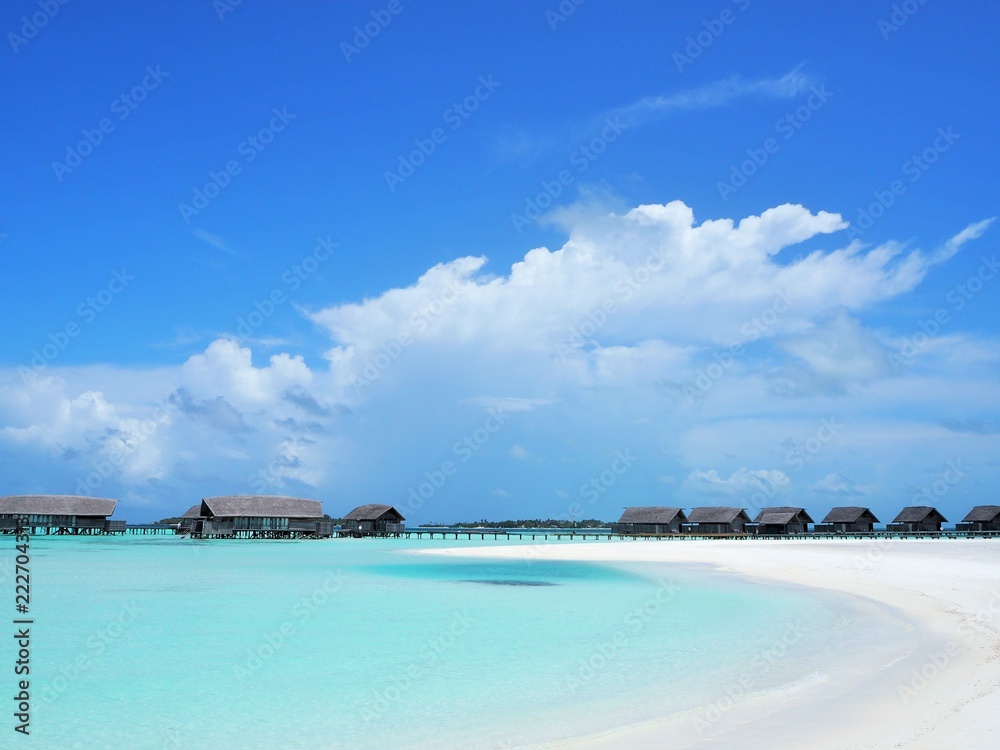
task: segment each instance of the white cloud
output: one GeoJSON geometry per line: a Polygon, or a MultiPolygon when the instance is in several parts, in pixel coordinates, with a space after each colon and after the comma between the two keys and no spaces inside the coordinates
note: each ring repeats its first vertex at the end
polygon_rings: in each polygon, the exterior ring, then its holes
{"type": "Polygon", "coordinates": [[[791,355],[796,360],[780,370],[775,390],[785,395],[799,395],[818,392],[842,393],[849,387],[867,383],[892,373],[888,348],[873,334],[843,311],[833,318],[803,333],[787,337],[778,342],[775,346],[791,355]]]}
{"type": "Polygon", "coordinates": [[[840,473],[832,473],[827,475],[813,485],[812,490],[824,494],[837,496],[843,498],[851,497],[856,498],[865,497],[865,493],[864,488],[860,486],[840,473]]]}
{"type": "Polygon", "coordinates": [[[267,367],[256,368],[252,365],[250,349],[228,339],[218,339],[210,344],[203,354],[192,355],[181,368],[181,380],[195,393],[211,398],[223,396],[240,409],[254,409],[273,404],[280,400],[281,394],[290,387],[308,387],[314,377],[301,356],[293,357],[284,353],[271,356],[267,367]]]}
{"type": "MultiPolygon", "coordinates": [[[[692,209],[678,201],[613,211],[579,205],[552,215],[568,232],[561,248],[534,248],[503,272],[489,272],[486,258],[471,256],[437,264],[410,284],[360,301],[328,305],[307,314],[332,339],[324,362],[280,351],[270,356],[224,337],[175,366],[140,372],[120,367],[54,368],[26,383],[11,372],[0,373],[0,436],[10,465],[42,456],[59,465],[64,484],[50,491],[72,491],[76,479],[118,450],[114,479],[121,494],[187,506],[203,491],[277,491],[325,496],[334,510],[366,502],[400,502],[450,460],[458,469],[414,517],[460,517],[451,511],[471,497],[502,498],[514,465],[525,477],[506,506],[515,514],[559,500],[557,511],[586,500],[578,489],[605,471],[615,450],[633,450],[637,460],[585,512],[601,517],[657,494],[671,476],[679,494],[743,504],[783,497],[790,485],[786,441],[802,444],[834,410],[845,430],[794,477],[797,486],[834,494],[852,444],[871,463],[877,455],[904,478],[909,454],[924,457],[961,439],[965,456],[995,456],[995,430],[955,430],[956,425],[997,423],[996,342],[952,328],[932,338],[900,373],[888,368],[886,355],[914,331],[871,330],[870,311],[916,287],[935,263],[984,232],[990,222],[974,223],[945,243],[946,250],[928,254],[892,242],[872,248],[843,240],[841,216],[788,203],[740,220],[716,219],[696,223],[692,209]],[[669,395],[736,341],[746,348],[693,406],[669,395]],[[545,445],[548,462],[525,461],[525,445],[545,445]],[[809,241],[815,250],[793,261],[782,250],[809,241]],[[801,399],[774,399],[775,383],[801,399]],[[453,448],[473,439],[468,460],[453,448]],[[502,423],[484,421],[490,409],[506,416],[502,423]]],[[[861,489],[876,486],[874,478],[851,470],[861,489]]]]}
{"type": "Polygon", "coordinates": [[[609,121],[619,123],[624,128],[641,125],[673,114],[723,107],[745,98],[788,99],[799,95],[817,82],[798,67],[776,78],[768,77],[747,81],[737,75],[698,87],[665,94],[650,95],[600,113],[586,122],[566,126],[565,133],[535,133],[519,126],[508,126],[498,138],[494,148],[502,160],[532,160],[550,150],[564,148],[587,139],[604,129],[609,121]]]}
{"type": "Polygon", "coordinates": [[[822,377],[838,379],[853,367],[861,381],[883,373],[876,363],[877,342],[846,317],[915,287],[932,263],[918,250],[907,251],[892,242],[866,250],[858,242],[827,251],[817,250],[794,262],[780,263],[774,257],[784,248],[846,228],[841,216],[787,204],[741,220],[708,220],[697,226],[690,208],[677,201],[665,205],[642,205],[621,215],[610,213],[579,219],[562,249],[532,249],[503,276],[486,275],[484,257],[468,257],[435,266],[409,287],[389,290],[374,298],[315,311],[309,317],[329,332],[336,345],[328,353],[334,377],[348,398],[377,381],[395,380],[410,367],[428,368],[428,356],[444,362],[460,357],[463,366],[442,373],[483,382],[485,392],[504,390],[536,391],[534,398],[549,398],[551,391],[531,384],[602,383],[634,377],[636,370],[682,370],[696,345],[723,346],[761,334],[754,320],[769,319],[766,336],[802,334],[801,340],[789,339],[785,345],[822,377]],[[850,345],[852,361],[844,366],[833,347],[850,345]],[[823,323],[837,308],[844,311],[831,322],[823,323]]]}
{"type": "Polygon", "coordinates": [[[683,488],[700,495],[716,496],[733,498],[750,496],[759,493],[775,494],[788,488],[792,482],[789,476],[780,470],[775,469],[769,470],[764,469],[752,470],[742,467],[724,479],[716,469],[692,471],[683,482],[683,488]]]}
{"type": "Polygon", "coordinates": [[[513,397],[482,396],[473,398],[464,399],[463,403],[479,406],[484,409],[513,413],[530,411],[552,403],[552,399],[513,397]]]}
{"type": "Polygon", "coordinates": [[[646,97],[624,107],[610,111],[609,116],[621,116],[630,121],[640,119],[644,116],[665,114],[674,111],[700,110],[723,106],[741,98],[752,97],[785,99],[795,97],[816,83],[813,79],[803,72],[801,65],[778,78],[764,78],[746,82],[738,76],[712,83],[702,87],[666,95],[646,97]]]}
{"type": "Polygon", "coordinates": [[[193,229],[192,232],[196,237],[219,250],[227,254],[237,256],[240,254],[231,248],[225,240],[220,236],[201,229],[193,229]]]}

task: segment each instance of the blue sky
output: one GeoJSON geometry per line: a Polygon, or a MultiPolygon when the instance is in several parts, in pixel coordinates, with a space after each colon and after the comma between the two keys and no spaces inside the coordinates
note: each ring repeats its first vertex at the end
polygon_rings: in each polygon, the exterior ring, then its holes
{"type": "Polygon", "coordinates": [[[803,505],[820,516],[832,505],[867,505],[882,518],[909,504],[937,504],[952,521],[974,504],[996,502],[998,483],[997,215],[999,10],[987,4],[852,2],[815,6],[742,0],[669,4],[648,2],[282,3],[189,1],[157,6],[16,1],[0,11],[5,109],[0,207],[4,332],[0,356],[0,493],[83,492],[122,499],[120,515],[137,521],[171,515],[211,494],[261,492],[320,498],[333,516],[364,502],[396,503],[412,523],[510,517],[617,517],[623,505],[803,505]]]}

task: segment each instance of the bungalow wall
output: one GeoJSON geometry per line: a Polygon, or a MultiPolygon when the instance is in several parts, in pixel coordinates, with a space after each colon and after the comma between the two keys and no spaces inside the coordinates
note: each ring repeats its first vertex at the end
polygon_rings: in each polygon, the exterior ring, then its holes
{"type": "Polygon", "coordinates": [[[808,523],[793,522],[785,524],[758,524],[759,534],[772,535],[799,534],[808,532],[808,523]]]}
{"type": "Polygon", "coordinates": [[[180,524],[181,530],[196,535],[229,537],[246,532],[260,532],[264,534],[296,535],[309,534],[320,536],[333,536],[333,522],[328,519],[269,517],[219,517],[215,518],[183,519],[180,524]]]}
{"type": "Polygon", "coordinates": [[[887,524],[886,529],[891,532],[904,532],[908,533],[923,532],[937,532],[941,531],[941,523],[933,520],[925,520],[918,522],[904,522],[887,524]]]}
{"type": "Polygon", "coordinates": [[[679,517],[668,524],[615,523],[611,525],[613,534],[631,535],[632,534],[657,534],[678,533],[681,528],[681,523],[679,517]]]}
{"type": "Polygon", "coordinates": [[[389,519],[370,520],[368,519],[362,520],[352,519],[344,521],[342,529],[350,531],[357,534],[368,535],[399,534],[405,532],[405,523],[399,522],[389,519]]]}
{"type": "Polygon", "coordinates": [[[7,530],[17,529],[19,521],[27,528],[63,529],[102,532],[106,530],[109,522],[105,516],[48,515],[32,514],[23,515],[19,514],[6,514],[0,517],[0,529],[7,530]]]}
{"type": "Polygon", "coordinates": [[[983,532],[992,531],[1000,531],[1000,519],[996,519],[992,521],[963,522],[956,524],[956,530],[961,531],[983,532]]]}
{"type": "Polygon", "coordinates": [[[703,522],[697,523],[688,523],[683,525],[684,530],[690,533],[719,534],[734,533],[741,533],[745,532],[745,522],[738,519],[730,523],[703,522]]]}
{"type": "Polygon", "coordinates": [[[873,531],[873,523],[865,521],[858,521],[856,522],[839,522],[814,524],[814,531],[817,533],[869,533],[873,531]]]}

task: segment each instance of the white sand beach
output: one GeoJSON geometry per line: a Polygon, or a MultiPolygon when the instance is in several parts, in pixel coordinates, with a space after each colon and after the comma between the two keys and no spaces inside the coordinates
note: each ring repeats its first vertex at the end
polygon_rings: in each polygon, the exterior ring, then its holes
{"type": "Polygon", "coordinates": [[[919,648],[887,665],[876,658],[850,677],[837,673],[838,665],[829,665],[830,679],[815,690],[805,690],[786,703],[748,701],[733,708],[710,732],[693,732],[690,718],[671,716],[595,736],[572,738],[545,747],[584,750],[675,748],[833,748],[877,750],[899,748],[976,750],[997,747],[1000,742],[1000,541],[982,540],[800,540],[778,541],[738,540],[617,541],[420,550],[420,554],[491,558],[520,558],[628,563],[706,564],[721,571],[787,585],[807,586],[838,592],[868,603],[879,603],[886,613],[926,632],[919,648]]]}

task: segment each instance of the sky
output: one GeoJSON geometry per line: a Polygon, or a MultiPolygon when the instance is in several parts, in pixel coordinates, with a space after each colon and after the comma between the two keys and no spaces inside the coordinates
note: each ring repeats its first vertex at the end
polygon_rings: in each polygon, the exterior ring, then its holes
{"type": "Polygon", "coordinates": [[[191,0],[158,5],[70,0],[11,0],[0,12],[4,147],[0,153],[0,315],[0,494],[69,493],[118,498],[116,517],[141,522],[179,514],[204,496],[255,493],[316,498],[334,518],[363,503],[392,503],[414,524],[490,518],[614,519],[629,505],[805,506],[817,520],[835,505],[869,506],[885,522],[906,505],[934,505],[953,523],[976,504],[998,503],[1000,440],[998,106],[1000,9],[993,4],[874,0],[823,4],[737,0],[674,3],[585,0],[451,3],[191,0]]]}

